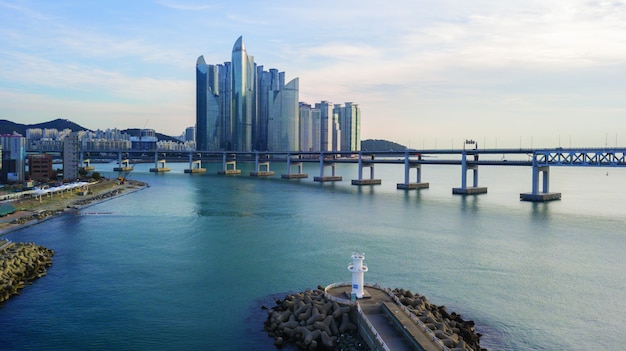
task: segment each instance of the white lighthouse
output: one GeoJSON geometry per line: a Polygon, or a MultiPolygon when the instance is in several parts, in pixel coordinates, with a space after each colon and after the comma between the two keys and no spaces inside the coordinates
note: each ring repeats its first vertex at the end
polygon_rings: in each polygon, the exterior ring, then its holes
{"type": "Polygon", "coordinates": [[[358,253],[356,252],[352,254],[352,263],[348,264],[348,269],[352,274],[352,287],[351,298],[354,299],[359,298],[363,298],[364,290],[364,272],[368,272],[368,268],[363,262],[364,258],[364,254],[358,253]]]}

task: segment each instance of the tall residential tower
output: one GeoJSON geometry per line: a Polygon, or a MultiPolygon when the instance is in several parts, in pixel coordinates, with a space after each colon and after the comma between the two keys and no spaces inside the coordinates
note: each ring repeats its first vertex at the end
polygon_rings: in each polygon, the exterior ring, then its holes
{"type": "Polygon", "coordinates": [[[199,57],[196,66],[196,141],[197,149],[201,151],[229,150],[236,151],[288,151],[297,150],[299,146],[299,117],[298,113],[299,87],[297,78],[285,84],[285,74],[275,69],[264,71],[262,66],[257,66],[254,61],[254,57],[247,53],[242,37],[239,37],[233,46],[231,62],[226,62],[222,65],[206,65],[203,55],[199,57]]]}

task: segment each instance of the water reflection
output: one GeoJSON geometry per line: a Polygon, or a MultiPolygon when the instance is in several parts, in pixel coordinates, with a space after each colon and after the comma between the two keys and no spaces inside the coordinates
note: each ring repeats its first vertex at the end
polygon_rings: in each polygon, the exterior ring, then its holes
{"type": "Polygon", "coordinates": [[[478,212],[479,206],[479,200],[477,195],[456,195],[461,197],[461,211],[464,212],[469,212],[474,213],[478,212]]]}

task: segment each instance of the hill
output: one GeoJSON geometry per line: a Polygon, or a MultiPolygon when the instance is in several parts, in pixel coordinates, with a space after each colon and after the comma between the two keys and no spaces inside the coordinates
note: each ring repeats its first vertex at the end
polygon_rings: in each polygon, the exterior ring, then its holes
{"type": "Polygon", "coordinates": [[[406,149],[406,146],[393,142],[385,140],[373,139],[369,139],[361,141],[361,150],[366,151],[402,151],[406,149]]]}
{"type": "MultiPolygon", "coordinates": [[[[0,135],[12,134],[15,132],[23,136],[26,136],[26,130],[31,128],[52,129],[62,130],[67,129],[74,131],[93,131],[88,129],[66,119],[56,119],[51,121],[34,124],[21,124],[6,120],[0,120],[0,135]]],[[[158,140],[173,141],[179,141],[176,138],[159,133],[156,133],[158,140]]],[[[139,136],[139,128],[135,128],[123,130],[121,131],[132,136],[139,136]]]]}
{"type": "Polygon", "coordinates": [[[6,120],[0,120],[0,134],[12,134],[15,132],[20,134],[24,136],[26,135],[26,130],[31,128],[52,129],[62,130],[66,129],[70,129],[73,131],[90,130],[66,119],[55,119],[55,120],[42,123],[32,124],[21,124],[6,120]]]}

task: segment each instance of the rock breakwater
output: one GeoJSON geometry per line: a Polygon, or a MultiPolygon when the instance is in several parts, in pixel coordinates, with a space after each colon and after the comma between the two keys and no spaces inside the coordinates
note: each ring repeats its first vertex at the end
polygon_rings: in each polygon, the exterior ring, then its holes
{"type": "MultiPolygon", "coordinates": [[[[325,289],[319,285],[317,289],[288,295],[283,300],[277,299],[276,306],[268,310],[268,316],[263,327],[274,340],[274,344],[278,347],[295,344],[300,350],[368,350],[368,346],[361,338],[365,337],[370,341],[380,332],[369,328],[380,328],[384,331],[387,327],[380,324],[380,317],[385,315],[385,304],[392,302],[403,307],[418,328],[439,345],[437,349],[456,351],[487,351],[480,347],[480,334],[475,332],[473,321],[463,319],[459,314],[447,311],[445,306],[438,306],[429,302],[426,297],[403,289],[383,289],[378,286],[370,287],[368,298],[357,304],[349,299],[340,298],[346,293],[344,284],[333,284],[325,289]],[[371,317],[376,315],[377,326],[372,326],[365,314],[371,317]],[[360,308],[367,309],[366,313],[359,317],[360,308]],[[357,326],[359,320],[370,327],[357,326]],[[364,336],[358,333],[369,334],[364,336]]],[[[391,338],[398,337],[388,330],[384,333],[391,338]]],[[[434,345],[423,345],[427,350],[434,345]]],[[[394,318],[387,316],[389,322],[394,318]]]]}
{"type": "Polygon", "coordinates": [[[43,210],[32,214],[29,216],[22,217],[16,218],[10,223],[14,224],[18,224],[22,225],[27,223],[31,221],[38,220],[40,221],[52,216],[55,216],[59,214],[63,213],[63,210],[43,210]]]}
{"type": "Polygon", "coordinates": [[[339,340],[341,344],[355,346],[349,350],[364,350],[368,348],[359,348],[363,343],[355,340],[357,327],[355,321],[356,306],[342,306],[337,303],[326,298],[322,286],[317,289],[288,295],[282,300],[276,300],[276,306],[268,310],[268,317],[263,328],[275,339],[274,344],[279,347],[288,344],[292,344],[303,350],[334,350],[339,340]]]}
{"type": "Polygon", "coordinates": [[[118,189],[115,189],[110,191],[85,199],[78,200],[73,203],[73,206],[77,207],[78,206],[85,206],[90,204],[93,202],[97,201],[101,201],[109,198],[114,197],[122,193],[122,190],[118,189]]]}
{"type": "Polygon", "coordinates": [[[453,350],[487,351],[479,346],[481,334],[475,332],[474,322],[470,320],[466,321],[458,314],[454,312],[450,313],[447,311],[445,306],[438,306],[429,302],[426,297],[410,291],[402,289],[393,289],[393,293],[403,305],[430,329],[434,332],[435,336],[441,340],[445,346],[453,350]]]}
{"type": "Polygon", "coordinates": [[[46,274],[46,269],[51,266],[54,251],[50,249],[30,243],[15,243],[4,240],[0,240],[0,303],[4,302],[12,296],[19,294],[19,290],[24,288],[25,285],[46,274]]]}

